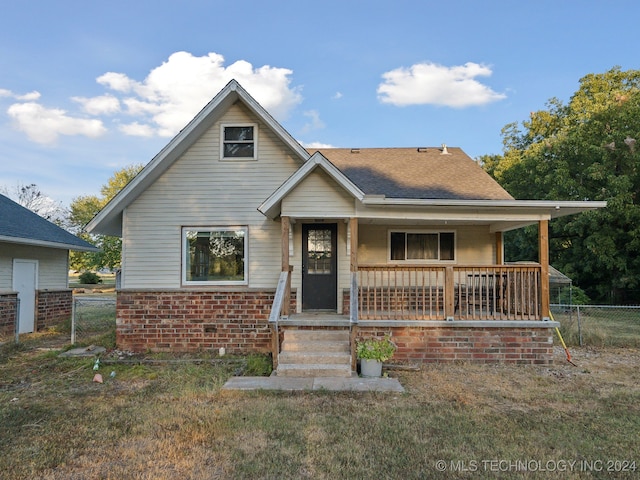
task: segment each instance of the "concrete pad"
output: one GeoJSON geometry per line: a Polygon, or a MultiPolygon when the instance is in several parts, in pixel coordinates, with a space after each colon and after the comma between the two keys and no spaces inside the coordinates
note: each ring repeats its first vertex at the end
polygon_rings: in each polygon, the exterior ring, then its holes
{"type": "Polygon", "coordinates": [[[105,352],[107,350],[103,347],[99,346],[92,346],[86,347],[81,347],[69,350],[60,354],[59,357],[91,357],[105,352]]]}
{"type": "Polygon", "coordinates": [[[355,376],[349,378],[341,377],[279,377],[274,375],[269,377],[233,377],[225,383],[222,390],[269,390],[292,391],[310,391],[315,390],[365,392],[390,392],[401,393],[405,391],[396,378],[363,378],[355,376]]]}
{"type": "Polygon", "coordinates": [[[314,379],[313,390],[341,391],[376,392],[392,392],[403,393],[404,389],[396,378],[374,378],[354,377],[350,378],[328,377],[318,377],[314,379]]]}
{"type": "Polygon", "coordinates": [[[312,390],[314,378],[286,377],[269,376],[271,377],[233,377],[228,380],[222,388],[225,390],[280,390],[285,391],[312,390]]]}

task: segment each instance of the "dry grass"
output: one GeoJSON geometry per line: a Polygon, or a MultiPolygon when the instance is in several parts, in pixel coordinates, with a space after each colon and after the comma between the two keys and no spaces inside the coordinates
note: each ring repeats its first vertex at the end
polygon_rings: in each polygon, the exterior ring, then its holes
{"type": "MultiPolygon", "coordinates": [[[[114,369],[117,376],[101,385],[92,382],[92,360],[62,359],[44,348],[55,346],[55,340],[44,337],[25,342],[21,348],[3,345],[0,360],[0,478],[92,479],[318,478],[548,478],[549,472],[517,472],[511,467],[493,472],[490,461],[601,462],[604,470],[609,460],[640,462],[640,349],[585,349],[572,351],[577,368],[567,364],[560,349],[555,367],[456,364],[427,366],[418,372],[390,372],[406,387],[406,394],[342,393],[223,392],[221,387],[234,368],[214,364],[106,365],[100,370],[105,377],[114,369]],[[445,460],[446,472],[438,471],[438,460],[445,460]]],[[[591,472],[584,471],[590,464],[576,463],[573,471],[555,472],[556,478],[635,478],[639,472],[619,472],[611,475],[594,464],[591,472]]]]}

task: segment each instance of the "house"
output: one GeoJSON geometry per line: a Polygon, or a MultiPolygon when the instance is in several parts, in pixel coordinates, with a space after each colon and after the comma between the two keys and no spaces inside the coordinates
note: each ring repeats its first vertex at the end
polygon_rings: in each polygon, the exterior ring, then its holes
{"type": "Polygon", "coordinates": [[[4,196],[0,194],[0,338],[10,337],[15,334],[18,319],[18,333],[28,333],[48,327],[70,317],[72,308],[72,292],[68,287],[69,251],[97,251],[97,248],[4,196]]]}
{"type": "MultiPolygon", "coordinates": [[[[356,337],[390,335],[399,347],[394,360],[415,362],[458,360],[551,363],[555,322],[549,321],[548,220],[605,206],[604,202],[558,202],[515,200],[459,148],[322,149],[308,152],[235,81],[231,81],[86,227],[90,232],[121,236],[123,243],[121,286],[117,294],[117,344],[132,351],[175,351],[224,348],[228,353],[271,352],[280,373],[291,362],[292,351],[308,350],[320,340],[307,341],[321,330],[326,351],[339,342],[351,355],[356,337]],[[530,264],[504,265],[502,232],[532,224],[539,225],[540,258],[530,264]]],[[[346,361],[354,368],[353,354],[346,361]]]]}

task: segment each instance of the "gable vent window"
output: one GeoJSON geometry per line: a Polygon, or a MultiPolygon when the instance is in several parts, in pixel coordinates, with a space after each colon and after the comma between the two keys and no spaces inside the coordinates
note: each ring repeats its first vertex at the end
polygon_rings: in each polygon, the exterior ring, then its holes
{"type": "Polygon", "coordinates": [[[254,124],[236,124],[232,125],[222,125],[222,130],[221,134],[222,140],[222,146],[221,159],[243,160],[252,160],[256,159],[257,143],[257,126],[254,124]]]}
{"type": "Polygon", "coordinates": [[[452,232],[439,232],[391,231],[389,238],[389,248],[390,246],[389,259],[392,261],[455,261],[455,234],[452,232]]]}

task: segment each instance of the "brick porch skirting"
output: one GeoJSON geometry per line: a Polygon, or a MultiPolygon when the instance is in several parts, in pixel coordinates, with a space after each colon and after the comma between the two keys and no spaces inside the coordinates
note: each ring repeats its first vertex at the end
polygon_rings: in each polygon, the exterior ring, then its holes
{"type": "Polygon", "coordinates": [[[518,322],[481,321],[475,322],[478,326],[468,326],[474,321],[462,322],[431,322],[439,324],[432,326],[414,325],[396,326],[388,326],[389,322],[378,322],[381,326],[375,326],[375,321],[360,323],[357,328],[356,337],[384,336],[389,335],[398,348],[391,362],[406,363],[449,362],[460,361],[479,363],[553,364],[553,338],[555,322],[521,322],[523,326],[512,326],[518,322]],[[454,323],[464,324],[459,326],[454,323]]]}
{"type": "MultiPolygon", "coordinates": [[[[188,290],[166,291],[122,290],[117,293],[117,312],[116,343],[120,349],[136,352],[151,351],[160,352],[164,351],[185,352],[207,350],[216,350],[223,346],[229,354],[266,353],[271,352],[271,330],[268,320],[276,289],[221,289],[200,291],[188,290]]],[[[291,309],[295,310],[296,294],[291,292],[291,309]]]]}

